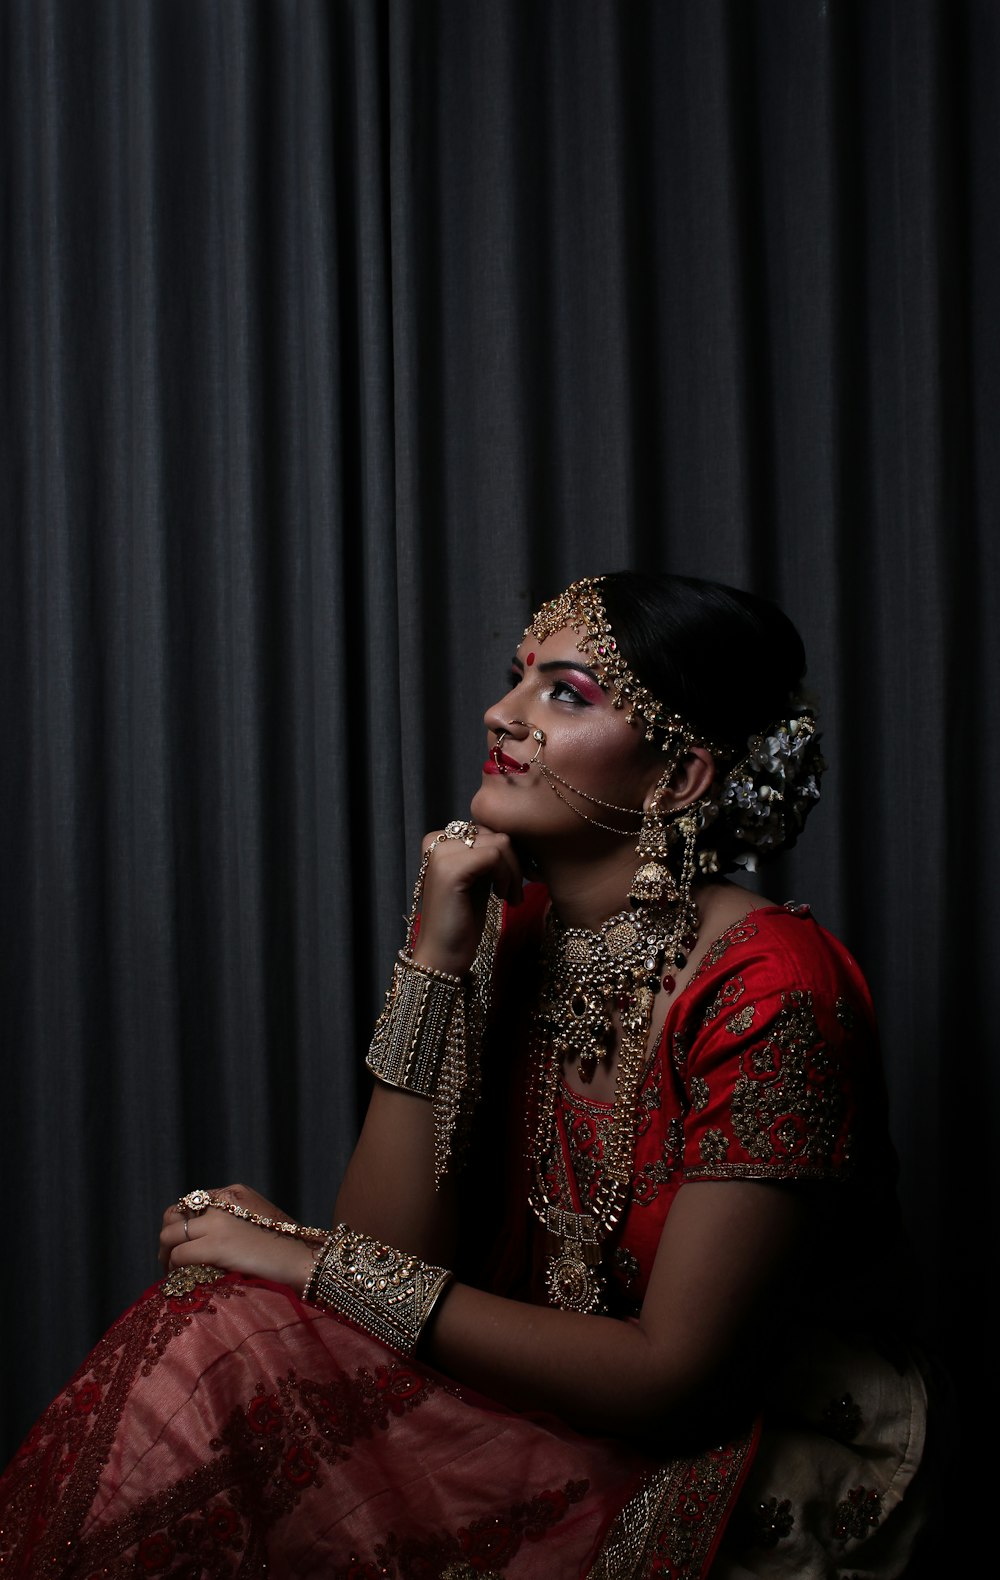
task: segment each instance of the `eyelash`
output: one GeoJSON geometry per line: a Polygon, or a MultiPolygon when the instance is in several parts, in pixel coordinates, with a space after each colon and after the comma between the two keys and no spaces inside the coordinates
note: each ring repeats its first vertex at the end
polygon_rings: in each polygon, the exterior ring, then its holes
{"type": "MultiPolygon", "coordinates": [[[[562,678],[552,681],[548,694],[552,700],[568,702],[572,705],[584,707],[590,704],[571,683],[562,678]],[[561,691],[565,692],[565,696],[556,695],[561,691]]],[[[512,670],[509,676],[510,689],[516,689],[524,677],[516,670],[512,670]]]]}
{"type": "Polygon", "coordinates": [[[550,695],[553,700],[567,700],[576,705],[584,706],[588,705],[577,689],[568,681],[561,679],[557,679],[552,684],[550,695]],[[559,698],[556,693],[562,690],[568,695],[564,698],[559,698]]]}

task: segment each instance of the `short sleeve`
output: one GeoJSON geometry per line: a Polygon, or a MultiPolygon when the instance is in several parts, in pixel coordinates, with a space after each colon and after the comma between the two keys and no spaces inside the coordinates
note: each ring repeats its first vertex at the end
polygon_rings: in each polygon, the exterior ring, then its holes
{"type": "Polygon", "coordinates": [[[700,994],[695,1013],[687,1022],[674,1053],[686,1097],[682,1172],[686,1179],[839,1179],[852,1171],[859,1088],[872,1052],[873,1033],[865,1005],[866,989],[859,994],[834,955],[818,953],[813,946],[800,959],[780,948],[775,954],[755,953],[713,976],[711,991],[700,994]]]}

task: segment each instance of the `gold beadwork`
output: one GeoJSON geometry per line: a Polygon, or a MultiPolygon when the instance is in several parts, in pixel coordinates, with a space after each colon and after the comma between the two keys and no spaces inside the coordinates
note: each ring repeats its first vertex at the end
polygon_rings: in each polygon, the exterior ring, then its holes
{"type": "Polygon", "coordinates": [[[306,1284],[304,1297],[344,1315],[373,1337],[409,1356],[414,1353],[421,1333],[435,1305],[453,1276],[449,1270],[423,1262],[418,1258],[340,1224],[329,1234],[306,1284]]]}
{"type": "Polygon", "coordinates": [[[199,1286],[218,1281],[226,1276],[225,1270],[216,1266],[204,1264],[187,1264],[171,1271],[162,1281],[161,1290],[166,1297],[174,1298],[192,1293],[199,1286]]]}
{"type": "Polygon", "coordinates": [[[576,647],[588,657],[602,687],[610,692],[613,706],[627,709],[628,723],[641,725],[647,741],[654,741],[657,729],[663,732],[662,750],[682,756],[695,745],[706,746],[714,756],[728,755],[723,747],[714,744],[701,735],[678,714],[670,712],[635,676],[619,648],[599,591],[604,577],[579,579],[559,595],[543,604],[533,617],[524,633],[542,642],[559,629],[572,628],[582,635],[576,647]]]}

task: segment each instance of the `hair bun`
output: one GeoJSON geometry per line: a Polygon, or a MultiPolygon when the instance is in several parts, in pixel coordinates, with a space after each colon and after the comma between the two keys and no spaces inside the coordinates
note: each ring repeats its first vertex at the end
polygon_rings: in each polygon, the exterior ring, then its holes
{"type": "MultiPolygon", "coordinates": [[[[753,871],[759,858],[766,858],[793,846],[809,813],[820,798],[820,779],[827,766],[820,750],[816,716],[805,706],[749,739],[747,752],[727,773],[709,807],[706,823],[718,821],[717,842],[726,866],[743,865],[753,871]]],[[[709,837],[699,858],[703,871],[719,870],[719,860],[713,864],[709,837]]]]}

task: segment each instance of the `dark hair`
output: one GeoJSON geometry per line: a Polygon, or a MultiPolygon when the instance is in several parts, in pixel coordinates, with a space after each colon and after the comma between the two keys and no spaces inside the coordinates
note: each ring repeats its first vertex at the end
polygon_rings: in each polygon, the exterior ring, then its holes
{"type": "Polygon", "coordinates": [[[602,599],[621,651],[633,672],[665,708],[678,714],[708,738],[742,756],[749,738],[787,716],[797,697],[806,666],[804,646],[792,622],[774,604],[751,593],[706,580],[670,574],[644,575],[629,571],[607,574],[600,588],[602,599]]]}

